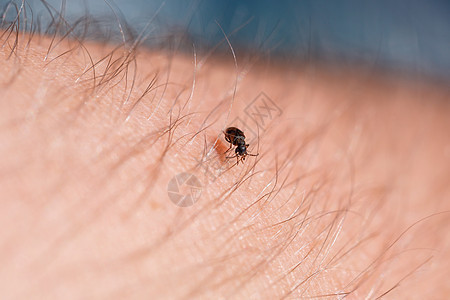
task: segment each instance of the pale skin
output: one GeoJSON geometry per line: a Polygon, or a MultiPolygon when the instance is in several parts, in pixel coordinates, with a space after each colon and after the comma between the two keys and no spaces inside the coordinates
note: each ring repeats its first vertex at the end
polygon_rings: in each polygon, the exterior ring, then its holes
{"type": "Polygon", "coordinates": [[[4,34],[1,41],[0,108],[0,182],[1,208],[0,289],[3,298],[83,299],[102,298],[189,299],[196,298],[267,299],[328,298],[373,299],[381,296],[387,299],[444,299],[450,292],[448,278],[450,267],[449,235],[450,179],[450,105],[448,89],[437,83],[349,66],[326,66],[312,62],[295,67],[237,54],[235,62],[231,53],[222,55],[138,50],[133,52],[137,60],[123,59],[128,50],[120,48],[111,59],[104,59],[114,47],[92,42],[63,41],[49,52],[52,38],[20,36],[18,47],[14,46],[15,37],[4,34]],[[257,157],[248,156],[242,165],[223,157],[228,146],[221,132],[237,117],[254,125],[244,111],[248,104],[263,90],[283,111],[264,128],[253,127],[258,136],[248,147],[257,157]],[[187,208],[176,207],[167,196],[167,183],[179,172],[191,172],[203,183],[202,193],[197,203],[187,208]],[[197,162],[202,161],[214,171],[214,178],[197,162]],[[130,62],[128,69],[120,69],[123,61],[130,62]]]}

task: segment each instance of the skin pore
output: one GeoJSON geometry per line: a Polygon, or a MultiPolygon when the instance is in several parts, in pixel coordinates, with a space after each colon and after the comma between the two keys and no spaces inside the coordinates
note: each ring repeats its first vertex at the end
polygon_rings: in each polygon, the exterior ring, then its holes
{"type": "Polygon", "coordinates": [[[449,235],[450,185],[449,92],[447,87],[413,78],[406,78],[362,67],[323,65],[317,62],[292,66],[244,54],[185,53],[169,50],[150,50],[56,37],[21,34],[4,30],[1,34],[0,115],[0,180],[1,210],[0,283],[2,298],[88,299],[109,298],[183,299],[204,298],[258,299],[339,298],[346,296],[352,299],[442,299],[449,294],[448,278],[450,266],[449,235]],[[195,175],[202,184],[201,196],[194,205],[184,208],[173,205],[167,194],[168,182],[182,171],[195,175]],[[227,160],[222,153],[228,148],[222,132],[227,126],[246,126],[255,133],[245,131],[250,153],[260,153],[237,166],[235,159],[227,160]],[[265,119],[264,127],[253,120],[245,110],[262,91],[274,101],[281,112],[265,119]]]}

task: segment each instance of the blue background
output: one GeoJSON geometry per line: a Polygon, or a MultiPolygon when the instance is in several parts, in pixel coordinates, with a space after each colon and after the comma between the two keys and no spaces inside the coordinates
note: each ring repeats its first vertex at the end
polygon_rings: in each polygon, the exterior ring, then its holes
{"type": "MultiPolygon", "coordinates": [[[[226,50],[227,44],[223,42],[224,36],[216,22],[217,21],[229,37],[234,48],[238,51],[255,51],[271,57],[305,60],[315,59],[354,63],[362,63],[419,74],[450,78],[450,1],[358,1],[354,0],[336,1],[311,0],[307,1],[172,1],[117,0],[113,1],[93,0],[88,1],[68,0],[65,5],[65,18],[72,22],[89,12],[90,16],[98,22],[98,27],[103,33],[90,31],[91,38],[104,37],[106,31],[111,38],[120,38],[115,14],[131,28],[129,37],[138,35],[144,28],[149,35],[145,43],[150,46],[163,45],[169,36],[182,49],[193,43],[205,49],[214,47],[217,43],[221,43],[219,49],[226,50]]],[[[37,15],[42,25],[51,21],[49,15],[39,0],[28,1],[37,22],[37,15]]],[[[49,4],[59,10],[61,6],[61,0],[46,0],[49,4]]],[[[2,10],[11,0],[0,0],[2,10]]]]}

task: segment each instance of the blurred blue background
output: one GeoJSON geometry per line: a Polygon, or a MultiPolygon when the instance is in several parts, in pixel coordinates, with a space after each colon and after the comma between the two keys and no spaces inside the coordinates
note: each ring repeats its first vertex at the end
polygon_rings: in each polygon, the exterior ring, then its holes
{"type": "MultiPolygon", "coordinates": [[[[219,43],[218,51],[228,49],[218,22],[237,51],[254,51],[270,57],[301,60],[321,60],[368,64],[384,68],[450,79],[450,1],[437,0],[425,1],[360,1],[354,0],[332,1],[317,0],[297,1],[169,1],[121,0],[109,1],[99,0],[66,0],[65,5],[65,17],[70,23],[88,14],[98,22],[90,32],[91,38],[100,38],[106,34],[112,38],[120,39],[116,17],[129,26],[129,37],[137,37],[144,27],[147,35],[146,44],[152,46],[163,45],[169,36],[183,50],[193,43],[200,48],[210,49],[219,43]]],[[[51,20],[47,9],[40,0],[27,0],[33,13],[35,22],[40,22],[42,27],[51,20]]],[[[48,4],[57,10],[61,9],[61,0],[47,0],[48,4]]],[[[0,0],[3,13],[11,0],[0,0]]],[[[20,4],[21,0],[12,2],[20,4]]],[[[11,10],[6,15],[11,14],[11,10]]]]}

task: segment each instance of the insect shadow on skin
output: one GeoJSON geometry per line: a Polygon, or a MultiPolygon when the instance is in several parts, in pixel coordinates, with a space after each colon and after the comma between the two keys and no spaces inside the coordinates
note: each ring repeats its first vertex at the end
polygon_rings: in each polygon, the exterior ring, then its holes
{"type": "Polygon", "coordinates": [[[224,154],[231,150],[233,146],[236,146],[235,151],[235,155],[233,156],[228,156],[225,158],[237,158],[237,164],[239,164],[239,161],[244,162],[247,155],[248,156],[257,156],[260,154],[251,154],[247,152],[247,147],[250,145],[245,143],[245,136],[243,131],[236,127],[229,127],[224,131],[225,139],[226,141],[230,143],[230,147],[228,149],[224,154]]]}

